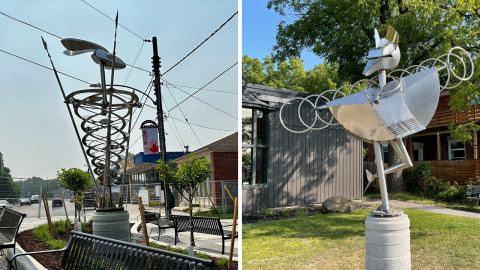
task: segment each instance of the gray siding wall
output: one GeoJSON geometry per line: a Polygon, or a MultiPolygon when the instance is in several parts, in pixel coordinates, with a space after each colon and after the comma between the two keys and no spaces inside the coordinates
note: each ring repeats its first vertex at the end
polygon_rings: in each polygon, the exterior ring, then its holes
{"type": "Polygon", "coordinates": [[[242,212],[243,214],[248,213],[255,213],[264,209],[268,208],[267,202],[268,200],[268,188],[266,187],[262,187],[260,188],[242,189],[242,212]]]}
{"type": "MultiPolygon", "coordinates": [[[[363,151],[362,142],[350,135],[339,126],[330,126],[321,130],[311,130],[305,133],[298,134],[292,133],[283,128],[279,120],[279,111],[269,111],[268,115],[267,130],[268,137],[267,166],[267,182],[268,186],[266,199],[268,207],[279,207],[323,202],[330,197],[343,196],[349,198],[362,198],[363,178],[363,151]]],[[[284,123],[293,130],[300,130],[304,129],[298,118],[298,106],[291,105],[285,107],[282,113],[283,120],[288,119],[284,123]]],[[[310,107],[301,106],[301,114],[306,124],[313,123],[314,115],[310,107]]],[[[328,122],[331,116],[329,112],[323,110],[322,115],[324,120],[328,122]]],[[[324,125],[317,121],[316,128],[324,125]]],[[[250,197],[243,197],[246,201],[250,197]]]]}

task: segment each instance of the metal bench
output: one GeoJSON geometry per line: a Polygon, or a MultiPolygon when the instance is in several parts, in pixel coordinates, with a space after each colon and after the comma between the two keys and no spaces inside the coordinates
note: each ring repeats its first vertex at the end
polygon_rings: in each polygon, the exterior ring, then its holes
{"type": "Polygon", "coordinates": [[[0,215],[0,249],[9,248],[14,248],[14,252],[15,254],[16,237],[21,224],[23,220],[26,216],[26,214],[21,213],[11,209],[12,208],[2,208],[0,215]]]}
{"type": "Polygon", "coordinates": [[[13,255],[8,262],[8,269],[11,270],[13,261],[20,256],[62,252],[63,254],[61,265],[61,270],[80,269],[120,269],[124,270],[151,269],[169,269],[210,270],[216,263],[212,260],[208,260],[168,251],[144,246],[108,238],[72,231],[69,239],[65,248],[57,250],[31,252],[13,255]]]}
{"type": "Polygon", "coordinates": [[[146,222],[149,223],[154,224],[158,226],[158,232],[159,230],[158,239],[156,240],[160,240],[161,231],[162,229],[166,229],[175,228],[174,224],[173,222],[169,222],[166,220],[162,219],[160,213],[145,211],[144,210],[144,214],[146,222]]]}
{"type": "Polygon", "coordinates": [[[477,208],[479,203],[480,197],[479,198],[480,192],[480,186],[469,186],[474,188],[473,189],[470,194],[466,193],[468,194],[466,195],[473,195],[473,197],[466,197],[466,199],[472,200],[476,200],[477,206],[477,208]]]}
{"type": "MultiPolygon", "coordinates": [[[[231,239],[232,235],[232,231],[224,230],[223,227],[228,227],[233,225],[222,226],[220,218],[209,217],[205,217],[193,216],[193,222],[194,232],[198,233],[202,233],[221,236],[222,238],[222,254],[224,254],[225,240],[231,239]]],[[[190,232],[190,216],[184,215],[170,215],[173,221],[175,228],[175,246],[178,239],[178,232],[190,232]]],[[[238,238],[238,232],[235,233],[235,238],[238,238]]]]}

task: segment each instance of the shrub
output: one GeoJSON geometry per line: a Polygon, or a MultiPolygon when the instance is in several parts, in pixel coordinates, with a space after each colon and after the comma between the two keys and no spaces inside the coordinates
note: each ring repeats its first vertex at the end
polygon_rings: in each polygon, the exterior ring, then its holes
{"type": "Polygon", "coordinates": [[[87,225],[85,223],[81,223],[81,228],[82,232],[87,233],[88,231],[87,225]]]}
{"type": "Polygon", "coordinates": [[[304,209],[300,209],[299,211],[298,209],[296,213],[297,217],[302,217],[308,215],[308,212],[304,209]]]}
{"type": "Polygon", "coordinates": [[[66,229],[63,227],[57,227],[55,228],[58,235],[59,233],[60,235],[65,233],[66,229]]]}
{"type": "Polygon", "coordinates": [[[210,259],[211,258],[207,255],[203,253],[199,253],[195,254],[195,257],[206,259],[210,259]]]}
{"type": "Polygon", "coordinates": [[[219,266],[220,265],[227,267],[228,267],[228,259],[224,258],[220,258],[219,259],[218,258],[216,262],[219,266]]]}
{"type": "Polygon", "coordinates": [[[287,218],[290,216],[291,210],[292,209],[288,209],[286,210],[281,212],[284,217],[287,218]]]}

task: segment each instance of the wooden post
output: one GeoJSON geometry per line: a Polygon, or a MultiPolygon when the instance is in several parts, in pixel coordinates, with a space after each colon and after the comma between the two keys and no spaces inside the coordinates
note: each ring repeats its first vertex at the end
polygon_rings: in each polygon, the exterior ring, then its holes
{"type": "Polygon", "coordinates": [[[129,186],[130,190],[130,202],[132,205],[133,201],[132,188],[132,175],[130,175],[129,178],[130,188],[129,186]]]}
{"type": "Polygon", "coordinates": [[[441,160],[441,148],[440,135],[441,134],[437,133],[437,160],[441,160]]]}
{"type": "Polygon", "coordinates": [[[65,203],[63,193],[61,193],[61,197],[65,212],[67,221],[69,218],[68,217],[68,213],[67,212],[65,203]]]}
{"type": "Polygon", "coordinates": [[[474,155],[474,159],[478,159],[478,155],[477,138],[477,132],[475,129],[473,132],[473,143],[474,155]]]}
{"type": "Polygon", "coordinates": [[[142,224],[143,232],[145,240],[146,246],[150,245],[149,244],[149,240],[147,230],[146,223],[143,206],[142,199],[141,197],[138,197],[139,207],[142,224]]]}
{"type": "Polygon", "coordinates": [[[115,205],[116,207],[119,197],[119,193],[117,193],[115,201],[115,205]]]}
{"type": "Polygon", "coordinates": [[[232,234],[230,250],[228,265],[228,268],[231,268],[231,264],[233,255],[234,248],[234,244],[236,232],[236,226],[238,211],[238,198],[239,197],[235,198],[234,215],[233,223],[232,234]]]}
{"type": "Polygon", "coordinates": [[[44,203],[45,210],[49,227],[50,231],[53,237],[54,233],[53,228],[50,215],[48,203],[46,191],[44,191],[42,195],[44,203]]]}

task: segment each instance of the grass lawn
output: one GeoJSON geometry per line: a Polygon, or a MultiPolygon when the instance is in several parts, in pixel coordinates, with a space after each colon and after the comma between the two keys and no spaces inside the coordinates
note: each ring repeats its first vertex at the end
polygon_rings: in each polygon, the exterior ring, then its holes
{"type": "MultiPolygon", "coordinates": [[[[365,261],[365,220],[370,210],[363,210],[345,214],[336,214],[318,215],[311,217],[304,217],[291,220],[283,220],[244,225],[242,237],[243,269],[363,269],[365,261]]],[[[480,219],[476,219],[433,213],[410,209],[404,209],[411,222],[411,241],[412,269],[479,269],[480,263],[480,219]]]]}
{"type": "MultiPolygon", "coordinates": [[[[475,201],[471,201],[467,204],[462,204],[443,202],[436,202],[433,200],[428,198],[424,198],[423,196],[413,194],[413,193],[405,191],[396,192],[388,193],[389,200],[398,200],[402,201],[434,206],[466,211],[475,212],[480,213],[480,207],[477,207],[475,201]]],[[[374,192],[370,193],[365,193],[363,197],[370,198],[381,198],[380,192],[374,192]]]]}

